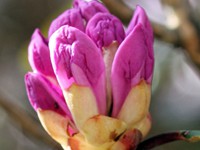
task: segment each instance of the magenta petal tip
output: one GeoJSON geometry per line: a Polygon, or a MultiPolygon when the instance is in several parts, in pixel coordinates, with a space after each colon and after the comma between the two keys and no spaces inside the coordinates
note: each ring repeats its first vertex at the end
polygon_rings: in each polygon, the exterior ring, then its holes
{"type": "Polygon", "coordinates": [[[51,76],[53,77],[55,76],[53,70],[50,59],[50,54],[48,46],[48,43],[46,39],[44,38],[39,29],[36,29],[33,34],[31,40],[31,41],[28,48],[28,59],[31,66],[34,72],[38,72],[47,76],[51,76]]]}
{"type": "Polygon", "coordinates": [[[69,25],[74,27],[82,31],[86,30],[85,29],[82,17],[80,13],[79,9],[73,8],[71,9],[69,9],[62,13],[62,14],[52,21],[52,22],[49,29],[48,35],[49,39],[51,35],[62,26],[65,25],[69,25]]]}
{"type": "Polygon", "coordinates": [[[53,85],[43,76],[39,74],[35,73],[27,73],[25,76],[25,81],[26,89],[28,96],[30,102],[33,108],[37,111],[37,109],[48,110],[52,110],[56,112],[65,116],[66,115],[70,117],[71,115],[65,102],[61,92],[59,88],[57,88],[53,85]]]}
{"type": "Polygon", "coordinates": [[[146,59],[145,72],[145,76],[144,78],[150,85],[152,81],[154,61],[154,57],[153,44],[154,40],[153,33],[153,28],[152,30],[151,24],[145,11],[141,6],[137,5],[136,9],[134,13],[134,15],[126,31],[126,35],[128,36],[138,24],[141,24],[143,27],[145,35],[145,39],[148,50],[147,55],[148,55],[146,59]]]}
{"type": "Polygon", "coordinates": [[[109,46],[112,42],[117,41],[119,45],[124,40],[125,36],[124,29],[122,24],[120,20],[114,16],[108,13],[99,13],[95,15],[95,16],[91,18],[86,27],[86,33],[97,45],[100,48],[108,46],[109,46]]]}
{"type": "Polygon", "coordinates": [[[89,21],[95,14],[100,12],[102,13],[106,13],[110,12],[108,10],[103,4],[96,0],[87,0],[89,1],[83,0],[74,0],[73,6],[76,8],[79,8],[83,17],[87,20],[85,21],[89,21]]]}

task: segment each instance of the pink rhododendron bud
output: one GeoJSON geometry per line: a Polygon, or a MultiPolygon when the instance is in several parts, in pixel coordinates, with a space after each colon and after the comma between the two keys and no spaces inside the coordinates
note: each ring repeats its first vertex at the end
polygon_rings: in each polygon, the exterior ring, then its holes
{"type": "Polygon", "coordinates": [[[69,25],[75,27],[80,30],[83,31],[85,30],[84,23],[81,15],[79,9],[71,9],[67,10],[60,15],[55,19],[52,22],[49,29],[48,35],[49,39],[51,35],[58,29],[62,26],[65,25],[69,25]]]}
{"type": "Polygon", "coordinates": [[[35,110],[36,111],[41,122],[46,131],[48,132],[50,136],[58,142],[64,147],[69,143],[65,140],[71,135],[72,135],[77,132],[77,130],[73,122],[72,117],[67,105],[66,104],[63,96],[61,91],[58,87],[54,85],[46,78],[40,74],[36,73],[27,73],[25,77],[26,88],[29,100],[32,106],[35,110]]]}
{"type": "Polygon", "coordinates": [[[95,14],[96,16],[96,13],[100,12],[104,13],[105,12],[109,12],[105,6],[97,0],[74,0],[74,3],[73,4],[75,8],[79,8],[83,17],[87,20],[85,21],[89,21],[89,19],[91,19],[95,14]]]}
{"type": "Polygon", "coordinates": [[[105,69],[102,57],[93,41],[85,34],[79,30],[75,28],[68,26],[63,26],[53,34],[50,40],[49,47],[50,45],[52,64],[59,83],[62,89],[68,89],[73,84],[78,84],[76,85],[91,87],[94,93],[97,100],[98,109],[100,114],[106,114],[106,107],[105,84],[105,69]]]}
{"type": "Polygon", "coordinates": [[[141,25],[139,23],[134,29],[134,31],[129,34],[120,46],[117,52],[113,62],[112,75],[111,74],[113,92],[114,100],[113,111],[113,115],[116,116],[120,110],[121,107],[132,86],[134,86],[138,84],[144,77],[145,69],[144,71],[145,62],[147,55],[147,46],[145,43],[145,38],[143,30],[141,25]]]}
{"type": "Polygon", "coordinates": [[[90,19],[90,20],[87,25],[86,30],[86,34],[96,43],[99,48],[106,47],[107,47],[112,43],[115,41],[119,44],[124,40],[125,35],[124,31],[123,26],[120,20],[114,16],[108,13],[99,13],[90,19]]]}
{"type": "Polygon", "coordinates": [[[100,49],[103,55],[104,61],[106,68],[106,84],[107,98],[107,102],[108,110],[109,110],[112,103],[112,99],[111,80],[111,69],[113,60],[118,47],[124,39],[125,35],[123,26],[120,20],[114,16],[108,13],[97,13],[95,16],[90,19],[86,27],[86,33],[96,44],[100,49]]]}
{"type": "Polygon", "coordinates": [[[154,62],[153,42],[153,30],[151,26],[148,18],[143,8],[139,6],[137,6],[135,12],[134,11],[134,16],[131,21],[126,31],[127,36],[131,32],[132,32],[134,27],[138,24],[142,24],[143,25],[143,29],[145,33],[145,39],[146,43],[148,46],[148,56],[146,60],[145,79],[148,83],[151,83],[152,81],[152,75],[154,62]]]}
{"type": "Polygon", "coordinates": [[[30,102],[35,110],[37,111],[38,109],[47,110],[51,110],[56,112],[64,116],[66,116],[66,115],[71,118],[71,115],[68,108],[66,104],[63,96],[61,90],[52,84],[48,79],[41,75],[36,73],[27,73],[25,77],[26,87],[26,88],[30,102]]]}
{"type": "MultiPolygon", "coordinates": [[[[134,24],[131,24],[132,31],[130,32],[122,43],[119,47],[113,62],[112,72],[111,75],[113,95],[113,111],[112,115],[126,122],[129,128],[136,127],[135,125],[141,123],[146,117],[148,113],[150,100],[150,94],[151,88],[150,86],[152,78],[153,68],[154,63],[153,52],[153,34],[148,22],[147,17],[145,19],[146,14],[142,8],[138,6],[136,10],[136,14],[137,18],[134,24]],[[148,28],[145,26],[148,25],[148,28]]],[[[142,130],[149,130],[148,126],[142,130]]]]}
{"type": "Polygon", "coordinates": [[[48,43],[46,39],[44,38],[39,29],[36,29],[33,34],[31,40],[31,41],[28,48],[28,59],[31,66],[34,72],[38,72],[46,76],[55,77],[55,76],[50,59],[50,54],[48,46],[48,43]]]}
{"type": "Polygon", "coordinates": [[[73,8],[66,11],[53,21],[49,29],[49,42],[43,37],[38,29],[34,32],[29,47],[29,61],[34,73],[28,73],[25,77],[25,82],[28,96],[31,104],[36,111],[43,127],[53,139],[60,143],[62,147],[66,150],[134,150],[141,141],[147,134],[151,127],[151,118],[149,113],[149,109],[151,93],[151,86],[154,62],[153,45],[153,32],[145,11],[138,5],[126,32],[126,36],[122,23],[105,8],[103,4],[96,0],[74,0],[73,8]]]}

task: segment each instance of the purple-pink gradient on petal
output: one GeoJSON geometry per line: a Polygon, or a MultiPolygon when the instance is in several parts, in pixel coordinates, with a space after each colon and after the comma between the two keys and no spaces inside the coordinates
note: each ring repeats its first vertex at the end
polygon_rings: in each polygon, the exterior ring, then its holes
{"type": "Polygon", "coordinates": [[[53,34],[50,39],[49,46],[50,46],[51,60],[53,65],[54,71],[57,77],[59,83],[62,89],[68,89],[73,83],[77,84],[81,86],[88,86],[92,88],[97,100],[98,109],[101,114],[106,114],[106,101],[105,78],[105,68],[102,56],[95,44],[86,34],[75,28],[67,25],[62,27],[53,34]]]}
{"type": "Polygon", "coordinates": [[[152,81],[152,77],[154,62],[153,41],[154,43],[153,30],[151,26],[150,22],[143,8],[139,6],[137,6],[132,19],[126,31],[126,35],[130,34],[130,33],[136,25],[140,23],[144,26],[145,38],[146,43],[148,46],[148,56],[146,60],[145,79],[148,83],[151,83],[152,81]]]}
{"type": "Polygon", "coordinates": [[[111,74],[111,79],[113,95],[113,111],[112,116],[116,117],[125,100],[127,95],[131,88],[132,87],[138,84],[141,80],[142,79],[144,79],[145,73],[145,64],[147,56],[147,46],[145,42],[145,36],[143,27],[141,24],[137,24],[139,25],[136,25],[132,32],[128,35],[119,47],[114,59],[111,74]]]}
{"type": "Polygon", "coordinates": [[[109,11],[108,10],[103,4],[96,0],[91,1],[79,0],[74,0],[73,4],[74,8],[79,8],[83,17],[84,17],[86,21],[90,21],[88,20],[90,19],[95,15],[97,14],[95,13],[102,12],[102,13],[106,12],[108,13],[109,11]]]}
{"type": "Polygon", "coordinates": [[[86,27],[86,33],[96,44],[99,48],[106,47],[104,46],[109,46],[113,41],[117,41],[120,45],[123,40],[124,40],[125,34],[122,22],[116,17],[108,13],[97,13],[95,16],[90,19],[86,27]]]}
{"type": "Polygon", "coordinates": [[[52,66],[50,58],[50,54],[48,46],[48,41],[44,38],[39,29],[36,29],[33,34],[28,48],[28,59],[32,69],[34,72],[38,72],[47,76],[55,77],[55,75],[52,66]]]}
{"type": "Polygon", "coordinates": [[[69,9],[64,12],[55,19],[52,22],[49,29],[48,35],[49,39],[51,35],[58,29],[62,26],[65,25],[69,25],[75,27],[80,30],[83,31],[85,30],[83,19],[80,13],[80,10],[75,8],[71,8],[73,9],[69,9]]]}
{"type": "Polygon", "coordinates": [[[52,110],[64,116],[67,116],[72,119],[71,114],[66,104],[63,95],[60,93],[62,93],[59,88],[55,86],[46,78],[42,75],[37,73],[32,73],[30,72],[25,75],[26,90],[28,95],[28,97],[30,102],[33,108],[37,111],[37,109],[48,110],[52,110]]]}

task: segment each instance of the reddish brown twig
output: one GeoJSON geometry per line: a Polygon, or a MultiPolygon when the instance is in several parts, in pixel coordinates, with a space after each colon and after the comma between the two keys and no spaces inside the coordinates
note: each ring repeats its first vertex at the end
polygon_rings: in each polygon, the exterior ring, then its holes
{"type": "Polygon", "coordinates": [[[138,145],[137,150],[149,150],[155,147],[172,142],[183,140],[182,141],[192,142],[196,142],[200,141],[200,131],[193,131],[185,130],[183,131],[178,131],[167,133],[161,134],[153,137],[144,141],[138,145]]]}

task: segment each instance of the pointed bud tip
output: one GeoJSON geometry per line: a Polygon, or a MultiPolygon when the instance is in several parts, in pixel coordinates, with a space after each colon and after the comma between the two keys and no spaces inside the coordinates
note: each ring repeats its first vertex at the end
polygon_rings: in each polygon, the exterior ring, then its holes
{"type": "Polygon", "coordinates": [[[33,34],[29,45],[28,48],[28,59],[33,71],[36,72],[38,72],[44,75],[48,76],[55,77],[52,67],[50,59],[50,54],[48,46],[48,42],[47,41],[42,34],[39,29],[36,29],[33,34]]]}

